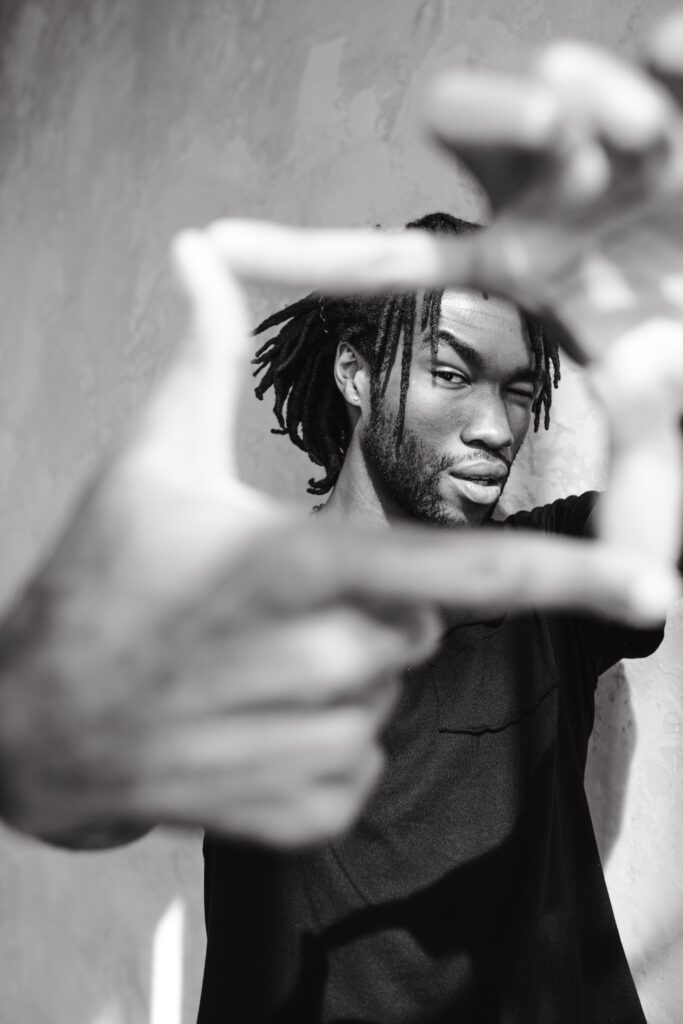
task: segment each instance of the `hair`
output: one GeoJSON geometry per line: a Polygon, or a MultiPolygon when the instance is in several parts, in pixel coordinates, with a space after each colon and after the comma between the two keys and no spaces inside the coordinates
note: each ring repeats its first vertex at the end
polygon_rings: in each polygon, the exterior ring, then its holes
{"type": "MultiPolygon", "coordinates": [[[[255,392],[260,401],[271,387],[274,394],[274,413],[279,425],[270,432],[285,435],[326,473],[321,480],[309,479],[308,493],[322,496],[336,484],[352,434],[345,400],[336,385],[334,367],[338,345],[345,342],[366,359],[371,371],[371,397],[373,401],[383,394],[402,339],[400,390],[396,440],[399,445],[403,431],[413,343],[418,317],[422,336],[428,336],[434,358],[438,349],[438,331],[443,290],[427,290],[419,303],[416,293],[395,295],[326,297],[314,292],[267,318],[253,331],[256,336],[277,326],[281,329],[256,351],[254,376],[262,375],[255,392]]],[[[538,320],[522,312],[534,356],[534,430],[538,430],[542,414],[546,430],[549,425],[553,387],[558,387],[560,370],[557,344],[546,336],[538,320]]],[[[405,226],[437,233],[464,234],[479,230],[481,226],[444,213],[431,213],[405,226]]]]}

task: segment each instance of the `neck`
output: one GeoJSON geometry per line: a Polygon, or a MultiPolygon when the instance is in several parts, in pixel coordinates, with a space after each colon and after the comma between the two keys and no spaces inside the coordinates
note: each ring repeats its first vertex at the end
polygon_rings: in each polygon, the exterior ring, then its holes
{"type": "MultiPolygon", "coordinates": [[[[397,521],[409,519],[404,509],[387,495],[373,476],[354,435],[335,487],[329,498],[319,512],[327,518],[342,520],[366,527],[386,527],[397,521]]],[[[448,611],[444,616],[449,628],[470,624],[481,620],[481,613],[460,608],[448,611]]]]}
{"type": "Polygon", "coordinates": [[[385,526],[397,520],[410,518],[398,503],[386,493],[368,465],[358,442],[357,433],[354,432],[339,477],[332,493],[321,511],[323,515],[367,526],[385,526]]]}

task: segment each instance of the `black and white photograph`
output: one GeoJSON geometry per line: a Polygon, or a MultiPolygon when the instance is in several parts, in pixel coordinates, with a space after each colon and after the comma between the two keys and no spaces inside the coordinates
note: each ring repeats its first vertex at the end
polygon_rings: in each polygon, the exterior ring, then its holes
{"type": "Polygon", "coordinates": [[[0,1024],[683,1024],[683,5],[667,0],[0,0],[0,1024]]]}

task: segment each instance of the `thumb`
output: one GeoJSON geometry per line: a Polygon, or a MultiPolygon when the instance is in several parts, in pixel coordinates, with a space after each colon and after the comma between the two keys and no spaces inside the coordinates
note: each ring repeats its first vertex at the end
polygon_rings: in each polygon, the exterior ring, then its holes
{"type": "Polygon", "coordinates": [[[423,122],[431,138],[454,159],[465,164],[484,188],[495,210],[507,204],[525,190],[548,169],[547,162],[558,141],[561,113],[560,105],[549,86],[511,74],[453,70],[442,72],[429,86],[423,105],[423,122]]]}
{"type": "Polygon", "coordinates": [[[235,433],[241,388],[247,373],[250,350],[247,307],[244,295],[235,277],[220,258],[206,233],[187,230],[175,237],[172,246],[172,258],[179,285],[187,301],[188,315],[182,343],[152,395],[144,412],[140,434],[136,446],[138,456],[171,468],[173,473],[213,480],[236,474],[235,433]]]}
{"type": "Polygon", "coordinates": [[[478,286],[474,238],[466,236],[456,238],[417,230],[320,229],[292,227],[265,221],[227,219],[213,223],[209,229],[212,240],[225,262],[244,280],[259,283],[274,283],[288,287],[313,289],[328,294],[369,294],[411,291],[422,288],[478,286]]]}

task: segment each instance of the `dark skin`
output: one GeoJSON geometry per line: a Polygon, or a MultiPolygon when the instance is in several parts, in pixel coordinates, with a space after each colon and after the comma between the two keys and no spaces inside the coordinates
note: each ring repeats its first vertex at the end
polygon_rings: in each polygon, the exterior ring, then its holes
{"type": "Polygon", "coordinates": [[[429,344],[417,338],[413,347],[404,425],[400,443],[396,443],[400,385],[401,349],[392,367],[385,388],[380,387],[365,359],[348,346],[340,346],[335,367],[336,383],[346,399],[355,430],[337,486],[326,507],[328,514],[345,514],[355,505],[366,520],[413,518],[449,526],[482,526],[491,516],[530,424],[534,394],[534,368],[530,344],[519,313],[508,301],[486,298],[479,292],[447,290],[441,305],[439,348],[435,360],[429,344]]]}

